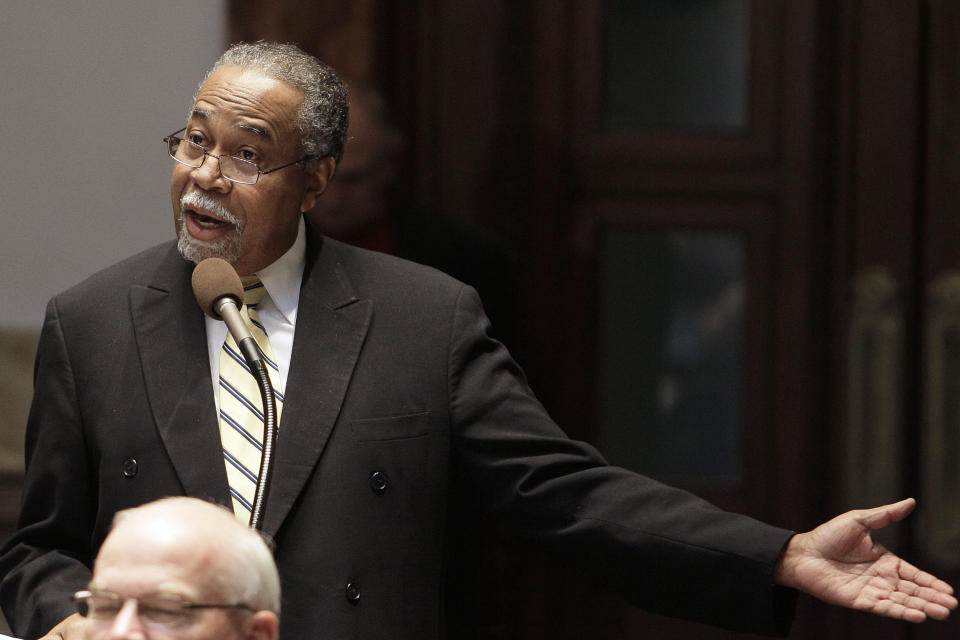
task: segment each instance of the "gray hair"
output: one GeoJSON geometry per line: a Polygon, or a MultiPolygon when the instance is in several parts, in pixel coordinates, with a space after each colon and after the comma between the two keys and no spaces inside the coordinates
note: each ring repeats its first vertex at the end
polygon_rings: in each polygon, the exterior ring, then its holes
{"type": "Polygon", "coordinates": [[[118,511],[114,516],[112,528],[137,521],[150,522],[150,518],[161,518],[171,526],[175,526],[182,538],[195,540],[196,553],[217,553],[217,569],[211,577],[211,585],[226,602],[246,604],[256,610],[269,610],[280,616],[281,592],[279,575],[271,549],[271,543],[263,534],[242,524],[229,509],[217,504],[183,496],[163,498],[137,507],[118,511]]]}
{"type": "Polygon", "coordinates": [[[254,43],[240,43],[232,45],[219,58],[203,79],[201,86],[217,68],[225,66],[238,66],[258,71],[272,78],[286,82],[298,88],[305,96],[297,116],[298,126],[301,134],[303,153],[314,158],[333,157],[338,166],[342,158],[348,129],[348,105],[347,92],[343,81],[334,69],[292,44],[259,41],[254,43]]]}
{"type": "Polygon", "coordinates": [[[279,616],[281,607],[280,584],[278,572],[272,553],[264,536],[255,530],[240,525],[244,530],[243,534],[238,534],[223,551],[230,559],[223,573],[217,576],[223,594],[234,601],[246,604],[257,610],[270,610],[279,616]]]}

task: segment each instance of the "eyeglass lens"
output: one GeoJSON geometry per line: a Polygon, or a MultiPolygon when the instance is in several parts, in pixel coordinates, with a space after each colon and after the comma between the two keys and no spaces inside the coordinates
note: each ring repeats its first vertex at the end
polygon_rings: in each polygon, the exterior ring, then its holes
{"type": "MultiPolygon", "coordinates": [[[[238,182],[254,184],[259,176],[259,168],[254,164],[242,159],[226,155],[212,157],[218,160],[221,174],[226,178],[238,182]]],[[[208,154],[203,147],[188,140],[183,140],[171,135],[168,144],[170,155],[185,165],[193,167],[200,167],[208,154]]]]}
{"type": "MultiPolygon", "coordinates": [[[[171,625],[182,621],[188,616],[193,614],[193,610],[187,607],[185,603],[179,599],[160,596],[149,596],[136,599],[137,609],[137,615],[146,622],[161,625],[171,625]]],[[[78,600],[78,605],[82,614],[98,622],[112,622],[124,606],[127,600],[111,594],[99,594],[95,593],[78,600]]]]}

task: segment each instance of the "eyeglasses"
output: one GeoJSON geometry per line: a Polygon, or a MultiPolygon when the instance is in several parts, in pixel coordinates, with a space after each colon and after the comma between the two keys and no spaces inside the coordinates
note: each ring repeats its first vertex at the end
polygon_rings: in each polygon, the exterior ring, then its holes
{"type": "Polygon", "coordinates": [[[198,168],[202,166],[207,156],[217,159],[220,173],[224,178],[232,182],[243,184],[255,184],[261,176],[291,166],[301,163],[311,158],[308,154],[297,160],[269,170],[260,170],[259,166],[252,162],[235,156],[213,154],[203,147],[189,140],[177,136],[187,128],[185,127],[163,138],[167,145],[169,154],[176,162],[192,168],[198,168]]]}
{"type": "Polygon", "coordinates": [[[135,600],[138,617],[146,624],[165,627],[173,626],[185,622],[192,611],[202,609],[234,609],[254,612],[253,606],[241,603],[237,604],[203,603],[190,602],[176,596],[157,594],[151,594],[135,598],[126,598],[108,591],[99,591],[83,590],[75,593],[72,598],[81,615],[97,622],[108,623],[114,620],[128,600],[135,600]]]}

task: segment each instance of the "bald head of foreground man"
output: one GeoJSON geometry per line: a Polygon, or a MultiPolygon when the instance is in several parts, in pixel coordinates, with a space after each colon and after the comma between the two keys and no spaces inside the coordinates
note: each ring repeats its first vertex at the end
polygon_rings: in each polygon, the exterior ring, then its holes
{"type": "Polygon", "coordinates": [[[88,639],[149,639],[162,638],[275,640],[278,636],[280,600],[279,578],[271,552],[260,534],[242,525],[227,509],[192,498],[176,497],[164,499],[120,512],[96,559],[89,587],[75,596],[84,619],[84,637],[88,639]]]}

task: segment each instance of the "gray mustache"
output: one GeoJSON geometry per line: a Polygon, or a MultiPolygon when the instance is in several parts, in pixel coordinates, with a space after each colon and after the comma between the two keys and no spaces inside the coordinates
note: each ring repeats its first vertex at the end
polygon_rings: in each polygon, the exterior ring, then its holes
{"type": "Polygon", "coordinates": [[[180,202],[181,210],[188,208],[201,208],[209,211],[225,221],[234,224],[239,224],[239,219],[222,204],[219,200],[208,194],[198,191],[192,191],[183,195],[180,202]]]}

